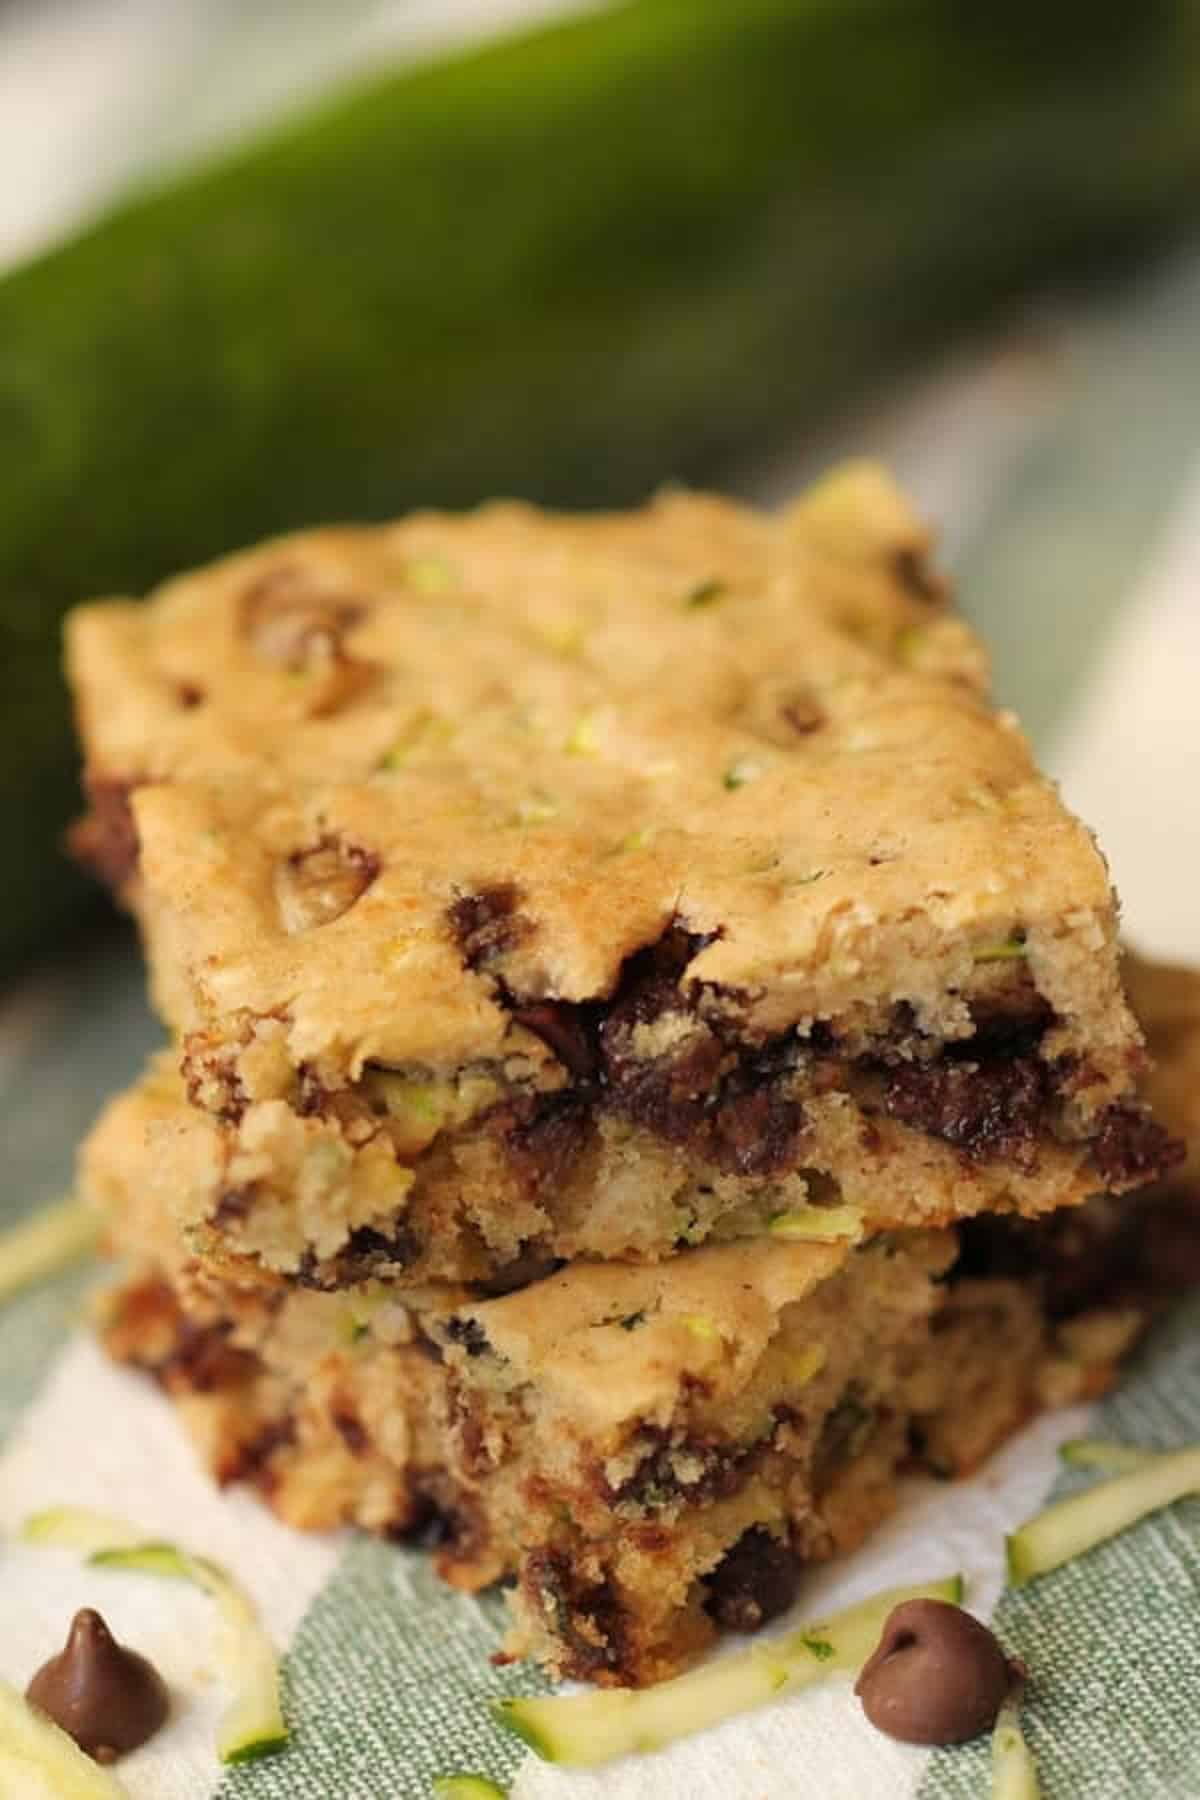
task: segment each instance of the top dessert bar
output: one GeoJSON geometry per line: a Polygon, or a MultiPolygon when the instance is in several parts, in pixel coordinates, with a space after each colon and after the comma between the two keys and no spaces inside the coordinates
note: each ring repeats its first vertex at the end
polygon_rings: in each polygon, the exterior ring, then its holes
{"type": "Polygon", "coordinates": [[[1114,900],[1099,850],[1037,771],[1014,719],[989,704],[983,653],[929,568],[927,534],[880,470],[852,464],[775,516],[713,497],[674,492],[629,515],[552,516],[516,504],[287,537],[167,584],[146,603],[104,602],[74,615],[68,643],[92,807],[74,843],[140,913],[160,1006],[179,1037],[190,1096],[226,1128],[208,1222],[236,1255],[328,1284],[381,1272],[480,1280],[527,1256],[659,1256],[716,1232],[850,1232],[994,1209],[1032,1213],[1154,1177],[1171,1148],[1133,1099],[1142,1048],[1119,983],[1114,900]],[[302,1187],[311,1200],[305,1225],[289,1199],[302,1187]]]}

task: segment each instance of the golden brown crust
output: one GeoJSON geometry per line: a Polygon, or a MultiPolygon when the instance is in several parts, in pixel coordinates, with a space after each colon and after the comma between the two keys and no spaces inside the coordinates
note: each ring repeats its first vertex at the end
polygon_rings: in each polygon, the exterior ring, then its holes
{"type": "Polygon", "coordinates": [[[976,960],[1024,933],[1028,966],[1058,1016],[1058,1049],[1087,1055],[1103,1084],[1125,1085],[1124,1055],[1137,1040],[1116,986],[1112,895],[1096,848],[1037,773],[1013,720],[988,708],[980,649],[965,627],[910,581],[919,526],[879,475],[854,471],[773,518],[710,496],[668,495],[637,514],[568,518],[507,504],[460,517],[426,514],[384,528],[303,533],[172,582],[142,608],[116,602],[80,611],[70,630],[70,663],[89,763],[114,778],[134,780],[147,912],[171,917],[168,964],[185,968],[198,1011],[287,1012],[297,1060],[331,1058],[354,1072],[368,1059],[449,1069],[494,1052],[509,1026],[494,989],[580,1001],[612,993],[623,961],[678,920],[704,942],[688,972],[761,1034],[813,1019],[864,1017],[905,999],[931,1034],[964,1036],[976,960]],[[371,882],[304,928],[279,898],[290,862],[329,842],[379,863],[371,882]],[[517,888],[521,923],[472,981],[445,921],[457,898],[517,888]],[[294,656],[247,623],[265,592],[300,633],[294,656]],[[331,700],[323,681],[334,638],[337,654],[374,673],[331,700]]]}

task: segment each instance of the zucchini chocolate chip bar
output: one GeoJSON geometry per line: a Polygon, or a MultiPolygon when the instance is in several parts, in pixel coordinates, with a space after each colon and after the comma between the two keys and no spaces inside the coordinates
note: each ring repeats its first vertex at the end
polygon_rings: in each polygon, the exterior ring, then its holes
{"type": "MultiPolygon", "coordinates": [[[[377,1280],[326,1293],[284,1279],[245,1286],[194,1256],[170,1209],[160,1130],[175,1112],[187,1142],[213,1127],[154,1076],[110,1106],[86,1149],[81,1178],[128,1270],[103,1305],[102,1333],[114,1356],[152,1371],[172,1397],[216,1478],[252,1482],[290,1524],[318,1529],[346,1521],[433,1547],[443,1577],[467,1589],[513,1579],[513,1653],[533,1652],[555,1671],[617,1684],[653,1681],[684,1664],[720,1629],[751,1629],[790,1603],[805,1563],[854,1546],[893,1505],[898,1472],[916,1463],[947,1477],[971,1468],[1037,1409],[1101,1393],[1167,1292],[1200,1275],[1200,1193],[1193,1178],[1118,1200],[1104,1196],[1052,1218],[975,1220],[956,1232],[896,1232],[859,1247],[769,1240],[703,1247],[654,1265],[576,1264],[504,1294],[439,1285],[420,1291],[377,1280]]],[[[1177,1129],[1200,1123],[1200,1083],[1182,1084],[1200,1049],[1194,1016],[1162,1074],[1177,1103],[1164,1111],[1177,1129]]]]}
{"type": "Polygon", "coordinates": [[[880,471],[855,464],[773,516],[705,495],[669,494],[631,515],[555,516],[514,505],[285,538],[170,583],[145,603],[106,602],[75,614],[68,648],[93,805],[75,843],[140,913],[159,1004],[178,1036],[189,1098],[220,1124],[219,1167],[195,1224],[227,1255],[329,1287],[370,1277],[486,1280],[574,1256],[652,1260],[712,1237],[859,1235],[1005,1209],[1029,1215],[1153,1178],[1173,1149],[1134,1098],[1142,1047],[1119,984],[1114,902],[1101,854],[1037,771],[1014,719],[990,706],[982,651],[929,569],[927,535],[880,471]]]}
{"type": "Polygon", "coordinates": [[[757,1244],[703,1247],[660,1265],[580,1264],[502,1298],[405,1306],[380,1284],[340,1294],[227,1290],[191,1269],[139,1261],[105,1304],[102,1330],[111,1352],[158,1375],[220,1479],[250,1479],[291,1524],[321,1527],[345,1520],[433,1543],[442,1577],[468,1589],[515,1577],[512,1654],[534,1653],[559,1673],[639,1685],[679,1669],[724,1626],[749,1629],[789,1604],[803,1562],[855,1544],[891,1504],[895,1468],[907,1457],[911,1409],[932,1387],[927,1321],[943,1295],[938,1280],[954,1253],[950,1234],[916,1234],[868,1247],[757,1244]]]}
{"type": "Polygon", "coordinates": [[[1038,1408],[1100,1393],[1149,1316],[1149,1295],[1079,1297],[1056,1318],[1052,1291],[1022,1277],[956,1274],[952,1233],[910,1232],[866,1246],[706,1246],[661,1265],[580,1264],[503,1298],[448,1302],[436,1291],[407,1306],[381,1283],[339,1294],[231,1289],[175,1261],[157,1264],[131,1251],[128,1273],[105,1300],[101,1329],[110,1352],[161,1381],[217,1480],[250,1482],[292,1526],[323,1529],[346,1521],[433,1550],[441,1577],[467,1590],[512,1578],[510,1654],[534,1654],[556,1673],[634,1686],[674,1673],[722,1630],[751,1631],[791,1604],[805,1564],[853,1548],[894,1505],[898,1473],[922,1463],[944,1477],[967,1470],[1038,1408]]]}

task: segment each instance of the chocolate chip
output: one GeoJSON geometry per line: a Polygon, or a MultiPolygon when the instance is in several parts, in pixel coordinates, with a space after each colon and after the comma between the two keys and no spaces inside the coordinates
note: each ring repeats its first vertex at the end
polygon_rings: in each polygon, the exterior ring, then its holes
{"type": "Polygon", "coordinates": [[[759,739],[788,750],[795,750],[798,738],[803,738],[820,729],[826,722],[826,713],[813,690],[807,685],[791,680],[782,683],[769,680],[754,684],[736,715],[736,724],[759,739]]]}
{"type": "Polygon", "coordinates": [[[457,1520],[452,1511],[446,1509],[430,1494],[420,1491],[413,1494],[404,1523],[389,1526],[387,1534],[393,1541],[424,1550],[434,1550],[453,1543],[458,1535],[457,1520]]]}
{"type": "Polygon", "coordinates": [[[906,1125],[944,1139],[975,1159],[1006,1158],[1027,1170],[1032,1164],[1049,1097],[1047,1070],[1034,1056],[986,1058],[977,1061],[942,1058],[936,1061],[908,1063],[889,1071],[884,1090],[884,1107],[890,1115],[906,1125]]]}
{"type": "Polygon", "coordinates": [[[855,1689],[868,1719],[877,1729],[904,1742],[931,1745],[965,1742],[991,1727],[1020,1669],[1010,1663],[989,1629],[959,1607],[932,1599],[914,1599],[895,1608],[886,1621],[879,1645],[861,1670],[855,1689]]]}
{"type": "MultiPolygon", "coordinates": [[[[552,1000],[520,1001],[501,988],[501,997],[517,1021],[547,1042],[573,1078],[574,1090],[550,1097],[532,1117],[507,1109],[512,1143],[541,1161],[567,1162],[578,1153],[587,1130],[589,1106],[608,1107],[669,1142],[688,1145],[725,1172],[756,1176],[782,1173],[797,1163],[807,1118],[791,1091],[800,1050],[793,1032],[769,1044],[737,1047],[697,1014],[697,995],[682,984],[688,965],[717,934],[699,935],[673,923],[657,940],[627,958],[611,998],[578,1004],[552,1000]]],[[[529,928],[516,912],[518,894],[510,886],[462,897],[449,912],[470,967],[484,967],[529,928]]]]}
{"type": "Polygon", "coordinates": [[[810,690],[797,687],[781,698],[779,709],[780,717],[793,733],[801,736],[808,735],[817,730],[825,723],[826,714],[810,690]]]}
{"type": "Polygon", "coordinates": [[[1103,1178],[1112,1187],[1138,1185],[1159,1177],[1186,1158],[1185,1145],[1172,1138],[1147,1112],[1132,1104],[1116,1104],[1106,1111],[1091,1146],[1092,1159],[1103,1178]]]}
{"type": "Polygon", "coordinates": [[[365,849],[327,833],[312,846],[291,853],[276,869],[275,888],[281,921],[286,932],[293,934],[327,925],[349,911],[376,879],[381,866],[377,857],[365,849]]]}
{"type": "Polygon", "coordinates": [[[707,1579],[708,1596],[704,1608],[723,1629],[739,1632],[752,1632],[791,1607],[799,1587],[800,1563],[789,1547],[761,1527],[753,1527],[740,1537],[707,1579]]]}
{"type": "Polygon", "coordinates": [[[220,1230],[246,1219],[251,1209],[254,1196],[254,1185],[241,1185],[222,1192],[210,1215],[210,1222],[220,1230]]]}
{"type": "Polygon", "coordinates": [[[672,1143],[689,1145],[697,1155],[727,1173],[756,1177],[782,1173],[798,1164],[806,1120],[802,1105],[791,1094],[796,1063],[801,1053],[793,1032],[767,1044],[739,1046],[725,1040],[719,1021],[709,1024],[697,1014],[698,995],[682,985],[687,966],[717,934],[696,935],[676,925],[625,963],[616,993],[606,1007],[597,1008],[599,1076],[606,1103],[643,1128],[672,1143]],[[661,1025],[663,1050],[647,1049],[648,1027],[661,1025]]]}
{"type": "Polygon", "coordinates": [[[412,1229],[401,1221],[384,1231],[372,1226],[357,1227],[350,1234],[342,1250],[328,1260],[319,1260],[310,1248],[303,1253],[293,1278],[297,1285],[313,1291],[331,1292],[359,1285],[378,1276],[389,1277],[395,1267],[408,1268],[423,1254],[423,1245],[412,1229]]]}
{"type": "Polygon", "coordinates": [[[484,969],[527,938],[533,929],[531,922],[518,912],[520,893],[514,884],[506,883],[462,895],[447,908],[447,917],[467,967],[473,971],[484,969]]]}
{"type": "Polygon", "coordinates": [[[923,552],[910,545],[895,552],[892,559],[893,571],[900,586],[913,597],[928,602],[937,603],[945,600],[947,589],[945,581],[932,570],[923,552]]]}
{"type": "MultiPolygon", "coordinates": [[[[1023,963],[1003,965],[1008,973],[1005,982],[986,995],[973,997],[968,1007],[973,1027],[968,1054],[978,1059],[1004,1054],[1011,1057],[1034,1055],[1054,1018],[1053,1009],[1033,986],[1027,966],[1023,963]]],[[[1063,1069],[1060,1061],[1054,1068],[1055,1087],[1061,1092],[1063,1069]]]]}
{"type": "Polygon", "coordinates": [[[398,1226],[387,1234],[375,1228],[365,1226],[354,1229],[348,1238],[345,1251],[339,1261],[344,1264],[339,1285],[350,1285],[370,1277],[381,1264],[396,1264],[403,1267],[414,1261],[420,1252],[420,1247],[407,1227],[398,1226]]]}
{"type": "Polygon", "coordinates": [[[571,1089],[497,1109],[492,1122],[507,1138],[513,1162],[523,1173],[533,1191],[553,1190],[562,1184],[587,1144],[590,1127],[590,1115],[587,1102],[571,1089]]]}
{"type": "Polygon", "coordinates": [[[440,1573],[452,1567],[456,1559],[468,1561],[483,1554],[488,1544],[488,1528],[481,1514],[467,1495],[440,1471],[427,1471],[415,1476],[410,1484],[406,1513],[402,1522],[391,1524],[386,1534],[394,1541],[444,1553],[436,1563],[440,1573]]]}
{"type": "Polygon", "coordinates": [[[601,1035],[604,1073],[610,1103],[633,1122],[671,1143],[699,1145],[710,1129],[710,1096],[714,1092],[725,1052],[719,1038],[700,1022],[665,1055],[647,1059],[637,1053],[635,1034],[638,1021],[615,1013],[603,1024],[601,1035]]]}
{"type": "Polygon", "coordinates": [[[130,803],[130,795],[140,782],[135,778],[116,778],[88,773],[84,781],[88,812],[68,828],[67,845],[70,854],[100,881],[115,892],[120,892],[137,870],[140,848],[137,830],[130,803]]]}
{"type": "Polygon", "coordinates": [[[346,646],[347,633],[364,618],[367,609],[360,600],[330,587],[310,570],[294,564],[280,566],[257,579],[241,598],[240,630],[258,661],[301,678],[294,690],[304,712],[311,717],[328,716],[356,697],[380,673],[378,665],[349,653],[346,646]]]}
{"type": "Polygon", "coordinates": [[[75,1614],[64,1649],[40,1668],[29,1683],[26,1697],[74,1739],[81,1749],[100,1763],[108,1763],[145,1743],[164,1724],[169,1708],[167,1688],[149,1660],[116,1642],[98,1612],[84,1608],[75,1614]]]}
{"type": "Polygon", "coordinates": [[[581,1007],[568,1002],[548,1000],[515,1007],[512,1015],[516,1022],[537,1036],[552,1052],[577,1081],[589,1080],[595,1072],[596,1056],[581,1007]]]}
{"type": "Polygon", "coordinates": [[[297,1432],[296,1419],[289,1414],[268,1421],[250,1438],[243,1442],[218,1474],[223,1486],[235,1481],[253,1482],[269,1493],[277,1480],[273,1465],[277,1452],[295,1444],[297,1432]]]}
{"type": "Polygon", "coordinates": [[[602,1490],[609,1501],[634,1504],[651,1513],[684,1497],[690,1505],[705,1505],[737,1493],[764,1454],[768,1439],[760,1438],[743,1443],[694,1435],[680,1441],[672,1439],[663,1428],[646,1424],[640,1433],[647,1452],[633,1473],[615,1489],[604,1480],[602,1490]]]}
{"type": "Polygon", "coordinates": [[[168,1357],[159,1364],[157,1373],[168,1389],[181,1387],[191,1393],[211,1393],[238,1385],[255,1371],[253,1355],[229,1343],[231,1324],[225,1321],[210,1326],[182,1316],[177,1325],[174,1345],[168,1357]]]}
{"type": "Polygon", "coordinates": [[[562,1267],[565,1259],[557,1258],[525,1248],[512,1260],[497,1267],[490,1277],[472,1284],[471,1291],[476,1297],[484,1299],[499,1298],[549,1278],[562,1267]]]}
{"type": "Polygon", "coordinates": [[[541,1547],[526,1556],[521,1579],[530,1603],[557,1641],[556,1648],[563,1674],[574,1679],[599,1681],[608,1684],[621,1677],[626,1654],[627,1621],[615,1586],[607,1575],[593,1581],[579,1571],[568,1554],[541,1547]]]}
{"type": "Polygon", "coordinates": [[[781,1093],[777,1085],[755,1086],[753,1076],[737,1074],[725,1084],[712,1122],[713,1136],[711,1159],[724,1171],[750,1177],[784,1173],[795,1165],[800,1156],[800,1139],[807,1125],[803,1106],[781,1093]]]}
{"type": "Polygon", "coordinates": [[[715,938],[715,933],[695,934],[679,923],[671,923],[654,941],[635,952],[624,961],[608,1010],[610,1018],[630,1023],[650,1022],[665,1011],[693,1009],[693,999],[682,991],[681,980],[689,965],[715,938]]]}
{"type": "Polygon", "coordinates": [[[694,1016],[694,1002],[681,988],[681,976],[695,952],[696,940],[678,928],[671,928],[656,942],[627,960],[599,1030],[601,1076],[613,1102],[636,1122],[671,1141],[685,1142],[703,1128],[708,1097],[725,1053],[716,1035],[694,1016]],[[649,1058],[642,1045],[645,1027],[670,1019],[671,1050],[649,1058]]]}
{"type": "Polygon", "coordinates": [[[469,1358],[476,1358],[486,1353],[489,1349],[488,1338],[476,1319],[454,1316],[448,1322],[446,1328],[447,1337],[465,1350],[469,1358]]]}
{"type": "Polygon", "coordinates": [[[284,564],[259,577],[241,596],[240,629],[257,656],[265,662],[294,673],[302,672],[318,661],[342,657],[345,634],[365,616],[362,604],[319,584],[312,574],[300,565],[284,564]]]}
{"type": "Polygon", "coordinates": [[[337,1405],[333,1410],[331,1416],[332,1422],[347,1448],[354,1456],[362,1456],[370,1446],[370,1438],[358,1417],[350,1408],[344,1405],[337,1405]]]}

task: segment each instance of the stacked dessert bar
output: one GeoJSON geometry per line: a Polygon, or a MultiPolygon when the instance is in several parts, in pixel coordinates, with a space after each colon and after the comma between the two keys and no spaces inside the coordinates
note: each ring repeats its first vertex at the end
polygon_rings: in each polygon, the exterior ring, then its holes
{"type": "MultiPolygon", "coordinates": [[[[927,534],[880,471],[854,464],[776,515],[681,492],[628,515],[560,517],[515,505],[288,537],[168,584],[144,603],[98,603],[75,614],[68,644],[91,802],[74,844],[138,916],[171,1049],[104,1116],[84,1153],[83,1178],[127,1267],[102,1319],[111,1350],[159,1376],[222,1480],[249,1479],[296,1525],[358,1524],[436,1544],[439,1570],[460,1587],[513,1581],[513,1650],[602,1683],[646,1683],[678,1669],[724,1627],[748,1630],[790,1602],[804,1562],[854,1545],[891,1504],[898,1470],[921,1458],[945,1474],[971,1465],[1037,1405],[1097,1390],[1138,1332],[1161,1282],[1151,1246],[1190,1227],[1178,1147],[1146,1107],[1144,1042],[1122,992],[1114,900],[1100,852],[1037,771],[1014,720],[989,704],[983,654],[929,566],[927,534]]],[[[1200,991],[1191,979],[1138,971],[1150,1027],[1164,1019],[1166,1124],[1186,1127],[1200,1051],[1200,991]]]]}

